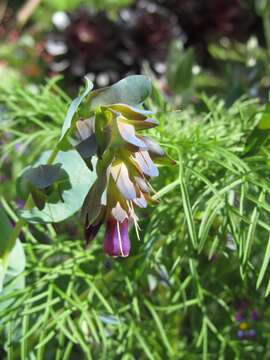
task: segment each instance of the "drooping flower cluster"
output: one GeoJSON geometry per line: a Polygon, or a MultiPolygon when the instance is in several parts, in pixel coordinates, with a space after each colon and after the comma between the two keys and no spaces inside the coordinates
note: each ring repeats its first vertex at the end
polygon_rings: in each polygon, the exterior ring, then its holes
{"type": "Polygon", "coordinates": [[[128,234],[129,227],[133,222],[138,232],[137,218],[134,207],[145,208],[150,197],[149,184],[149,179],[158,175],[158,169],[150,157],[159,158],[164,156],[164,152],[157,143],[145,136],[136,133],[140,131],[151,128],[157,125],[157,121],[150,117],[150,112],[128,106],[124,104],[116,104],[107,106],[100,106],[93,117],[85,120],[79,120],[76,124],[79,141],[76,147],[90,168],[96,168],[97,178],[85,199],[82,212],[86,222],[86,234],[88,242],[95,236],[102,224],[106,223],[106,229],[104,241],[104,250],[108,255],[125,257],[129,255],[130,249],[130,242],[128,234]]]}

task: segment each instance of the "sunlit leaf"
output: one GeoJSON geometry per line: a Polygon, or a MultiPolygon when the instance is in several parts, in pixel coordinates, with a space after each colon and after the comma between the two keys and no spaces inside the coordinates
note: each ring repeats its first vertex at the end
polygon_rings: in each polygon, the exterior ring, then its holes
{"type": "Polygon", "coordinates": [[[140,104],[150,95],[151,91],[151,82],[146,76],[142,75],[131,75],[121,80],[115,84],[109,87],[99,90],[93,92],[91,96],[91,107],[94,109],[101,105],[105,105],[122,103],[127,105],[136,106],[140,104]]]}

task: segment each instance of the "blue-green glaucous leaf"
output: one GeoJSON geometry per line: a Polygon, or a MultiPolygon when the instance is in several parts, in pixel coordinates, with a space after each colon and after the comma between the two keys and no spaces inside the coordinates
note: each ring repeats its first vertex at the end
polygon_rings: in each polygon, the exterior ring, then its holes
{"type": "Polygon", "coordinates": [[[91,108],[94,109],[101,105],[106,105],[122,103],[127,105],[134,106],[141,104],[151,93],[151,82],[146,76],[142,75],[131,75],[121,80],[112,86],[108,87],[95,91],[91,92],[91,108]]]}
{"type": "MultiPolygon", "coordinates": [[[[92,161],[94,171],[90,171],[84,161],[76,150],[70,150],[66,152],[59,152],[54,162],[56,164],[61,164],[61,170],[64,174],[62,180],[58,182],[58,187],[48,198],[44,209],[40,210],[36,207],[30,210],[26,209],[21,211],[21,217],[30,222],[35,223],[41,222],[42,223],[48,223],[59,222],[64,220],[71,216],[80,209],[83,203],[84,199],[90,188],[96,179],[96,173],[95,168],[96,160],[94,157],[92,161]]],[[[50,154],[50,152],[45,152],[38,161],[36,165],[42,164],[46,164],[50,154]]]]}
{"type": "Polygon", "coordinates": [[[53,183],[59,179],[60,173],[61,164],[57,164],[51,165],[43,164],[36,167],[31,167],[25,171],[24,176],[26,181],[30,182],[33,186],[39,189],[44,189],[48,187],[53,184],[53,183]]]}
{"type": "Polygon", "coordinates": [[[59,180],[61,172],[61,164],[47,165],[49,164],[43,164],[36,166],[32,166],[25,169],[21,175],[17,180],[17,187],[18,193],[25,201],[31,192],[32,198],[36,206],[41,210],[43,209],[47,200],[48,195],[52,190],[52,185],[56,183],[59,180]]]}

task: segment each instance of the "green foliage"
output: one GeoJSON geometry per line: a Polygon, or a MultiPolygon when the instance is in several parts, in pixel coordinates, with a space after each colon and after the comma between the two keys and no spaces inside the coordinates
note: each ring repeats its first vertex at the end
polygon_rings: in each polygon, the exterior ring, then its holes
{"type": "Polygon", "coordinates": [[[3,286],[5,286],[5,291],[6,293],[17,288],[23,288],[24,284],[24,279],[15,279],[10,285],[9,282],[22,273],[25,267],[25,260],[24,251],[21,243],[18,238],[14,243],[11,236],[13,229],[10,221],[2,205],[0,205],[0,226],[1,232],[0,255],[0,292],[4,291],[3,290],[3,286]]]}
{"type": "Polygon", "coordinates": [[[4,254],[9,252],[12,248],[14,244],[10,244],[9,241],[10,235],[12,231],[12,226],[3,208],[0,205],[0,222],[1,234],[0,249],[0,253],[2,257],[4,254]]]}
{"type": "MultiPolygon", "coordinates": [[[[43,210],[35,207],[31,209],[26,209],[21,211],[20,216],[24,219],[30,222],[49,223],[54,223],[65,220],[79,210],[90,187],[96,180],[96,171],[90,171],[75,149],[65,152],[59,152],[55,160],[54,159],[55,165],[60,164],[61,166],[61,170],[64,174],[57,182],[57,188],[55,185],[55,191],[52,192],[47,199],[47,202],[43,210]]],[[[45,152],[34,166],[45,163],[46,164],[50,156],[50,152],[45,152]]]]}
{"type": "Polygon", "coordinates": [[[131,75],[121,80],[112,86],[95,91],[90,95],[91,101],[91,108],[95,109],[96,108],[101,105],[108,105],[113,104],[122,103],[133,106],[140,104],[150,95],[151,91],[151,82],[146,76],[142,75],[131,75]]]}
{"type": "Polygon", "coordinates": [[[269,69],[268,52],[264,48],[260,46],[257,37],[251,36],[249,40],[245,43],[233,41],[227,38],[222,39],[218,44],[211,43],[208,45],[208,49],[213,58],[216,63],[216,74],[219,78],[219,83],[216,84],[215,88],[215,92],[220,94],[230,104],[243,94],[248,94],[254,97],[258,96],[266,101],[268,97],[269,69]]]}
{"type": "Polygon", "coordinates": [[[43,5],[47,8],[50,8],[55,11],[58,10],[70,11],[75,9],[79,6],[85,5],[89,6],[98,10],[102,10],[115,9],[115,8],[129,5],[132,1],[133,0],[79,0],[45,0],[43,5]]]}
{"type": "MultiPolygon", "coordinates": [[[[3,296],[13,292],[14,290],[23,289],[25,285],[25,278],[23,274],[25,267],[25,261],[26,263],[25,256],[23,246],[19,239],[17,239],[15,244],[10,252],[0,259],[0,290],[3,296]]],[[[1,302],[1,310],[7,307],[10,301],[1,302]]]]}
{"type": "Polygon", "coordinates": [[[60,138],[61,128],[63,124],[67,108],[68,103],[71,99],[55,84],[60,78],[54,77],[44,86],[39,87],[22,84],[18,82],[9,84],[5,83],[0,83],[0,102],[5,110],[6,116],[0,123],[0,133],[5,145],[4,150],[6,155],[18,153],[14,150],[16,145],[20,145],[21,151],[25,155],[19,159],[23,161],[25,166],[38,157],[43,150],[52,148],[55,143],[57,138],[60,138]],[[32,152],[24,151],[29,145],[32,152]]]}
{"type": "Polygon", "coordinates": [[[270,5],[268,0],[255,0],[255,7],[258,14],[262,16],[266,14],[264,13],[269,13],[270,11],[270,5]]]}
{"type": "MultiPolygon", "coordinates": [[[[27,258],[25,287],[0,295],[0,329],[2,349],[10,359],[167,359],[255,359],[259,356],[269,358],[268,307],[265,297],[270,292],[269,271],[270,248],[269,205],[270,188],[269,153],[269,137],[248,154],[249,137],[260,122],[264,108],[258,101],[242,97],[229,107],[220,99],[203,95],[198,98],[196,107],[190,105],[180,111],[171,109],[154,85],[153,96],[148,102],[150,109],[156,111],[160,126],[150,131],[175,161],[175,166],[160,167],[160,175],[153,184],[156,190],[154,198],[160,201],[155,207],[142,210],[140,226],[142,230],[140,243],[132,234],[132,255],[124,260],[106,259],[103,254],[100,236],[86,248],[83,240],[82,225],[76,214],[60,225],[32,224],[23,228],[23,242],[27,258]],[[234,317],[237,310],[235,304],[240,299],[247,299],[260,315],[260,319],[256,324],[256,339],[239,341],[236,337],[237,325],[234,317]],[[9,301],[8,308],[1,306],[9,301]]],[[[6,91],[7,96],[1,96],[2,104],[8,109],[8,117],[1,126],[2,134],[12,133],[12,142],[27,142],[28,153],[23,156],[23,165],[30,161],[40,140],[27,141],[32,132],[25,135],[26,123],[31,122],[33,134],[38,131],[48,138],[38,150],[52,147],[60,137],[58,126],[63,123],[68,100],[51,84],[26,97],[29,90],[17,87],[6,91]]],[[[13,220],[18,221],[13,199],[8,193],[3,192],[5,209],[13,220]]],[[[5,141],[2,148],[9,156],[11,165],[19,157],[10,146],[10,141],[5,141]]],[[[67,174],[79,176],[76,168],[77,160],[68,161],[67,174]]],[[[19,175],[20,169],[12,166],[11,180],[19,175]]],[[[59,154],[68,157],[69,151],[59,154]]],[[[77,197],[83,196],[78,188],[77,197]]]]}
{"type": "Polygon", "coordinates": [[[194,51],[191,47],[186,50],[183,49],[183,44],[175,40],[170,46],[167,62],[167,80],[171,90],[175,93],[181,94],[181,92],[186,91],[191,85],[193,77],[192,71],[195,61],[195,56],[194,51]]]}

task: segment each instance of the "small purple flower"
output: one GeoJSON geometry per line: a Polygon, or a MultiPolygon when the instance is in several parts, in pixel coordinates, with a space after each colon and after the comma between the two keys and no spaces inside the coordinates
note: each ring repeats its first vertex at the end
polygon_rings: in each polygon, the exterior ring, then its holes
{"type": "Polygon", "coordinates": [[[252,312],[251,316],[253,321],[254,319],[255,321],[259,320],[259,317],[257,311],[254,309],[252,312]]]}
{"type": "Polygon", "coordinates": [[[242,315],[240,311],[238,312],[237,312],[235,316],[235,320],[239,322],[242,321],[242,315]]]}
{"type": "Polygon", "coordinates": [[[22,151],[22,147],[23,148],[21,143],[16,143],[14,146],[15,150],[20,153],[22,151]]]}
{"type": "Polygon", "coordinates": [[[130,242],[128,233],[129,223],[127,218],[122,222],[116,220],[111,216],[106,223],[106,229],[104,241],[103,245],[105,253],[110,256],[117,257],[128,257],[130,250],[130,242]]]}
{"type": "Polygon", "coordinates": [[[243,339],[244,335],[244,331],[240,330],[238,330],[237,333],[237,338],[241,340],[243,339]]]}
{"type": "Polygon", "coordinates": [[[17,199],[16,202],[16,204],[19,209],[23,209],[24,208],[25,202],[23,200],[19,199],[17,199]]]}

